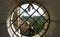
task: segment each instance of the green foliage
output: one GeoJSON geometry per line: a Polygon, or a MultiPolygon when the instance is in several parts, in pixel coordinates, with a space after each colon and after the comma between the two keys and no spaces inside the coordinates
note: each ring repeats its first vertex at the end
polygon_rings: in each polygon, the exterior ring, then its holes
{"type": "MultiPolygon", "coordinates": [[[[39,20],[37,19],[41,16],[32,16],[34,17],[30,17],[28,20],[31,26],[33,26],[34,30],[35,30],[35,34],[39,34],[37,33],[41,32],[42,28],[43,30],[44,24],[44,23],[47,21],[43,19],[43,18],[42,16],[39,20]],[[34,21],[38,20],[37,21],[37,22],[34,21]]],[[[23,21],[27,19],[29,17],[27,16],[22,16],[22,19],[23,21]]]]}

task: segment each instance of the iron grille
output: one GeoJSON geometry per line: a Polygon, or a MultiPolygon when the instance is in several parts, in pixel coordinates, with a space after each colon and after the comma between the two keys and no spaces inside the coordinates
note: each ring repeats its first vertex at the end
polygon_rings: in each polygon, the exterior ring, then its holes
{"type": "Polygon", "coordinates": [[[40,4],[39,5],[35,3],[29,2],[29,3],[23,4],[18,6],[18,9],[17,8],[11,13],[11,15],[10,15],[10,22],[9,23],[11,24],[9,25],[8,29],[11,28],[12,31],[13,31],[12,37],[14,37],[14,34],[16,37],[23,37],[23,36],[26,36],[26,37],[32,37],[37,35],[39,35],[39,37],[42,37],[47,32],[49,25],[50,22],[49,20],[50,20],[49,15],[47,11],[43,5],[40,5],[40,4]],[[40,12],[40,9],[43,11],[43,13],[40,12]],[[24,7],[27,6],[25,9],[24,7]],[[23,6],[23,5],[25,5],[25,6],[23,6]],[[34,5],[36,6],[34,7],[34,5]],[[20,9],[18,10],[18,9],[20,9]],[[32,11],[31,10],[32,9],[32,11]],[[35,10],[33,11],[33,10],[35,10]],[[33,12],[31,13],[31,12],[33,12]],[[26,13],[24,14],[24,13],[26,13]],[[18,23],[20,23],[18,24],[18,23]],[[22,6],[23,6],[23,7],[22,6]],[[37,6],[37,7],[36,7],[37,6]],[[31,11],[31,12],[30,12],[31,11]],[[13,27],[14,27],[14,28],[13,27]]]}

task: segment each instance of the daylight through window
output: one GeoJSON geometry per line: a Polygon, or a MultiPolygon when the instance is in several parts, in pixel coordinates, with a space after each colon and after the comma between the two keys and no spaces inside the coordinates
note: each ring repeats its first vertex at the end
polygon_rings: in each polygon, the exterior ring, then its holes
{"type": "Polygon", "coordinates": [[[47,32],[49,25],[49,21],[50,23],[49,19],[49,15],[47,11],[44,7],[44,6],[41,5],[36,3],[28,2],[30,3],[27,3],[20,5],[14,9],[10,16],[9,17],[7,21],[7,25],[8,31],[11,37],[29,37],[27,36],[32,37],[41,37],[47,32]]]}

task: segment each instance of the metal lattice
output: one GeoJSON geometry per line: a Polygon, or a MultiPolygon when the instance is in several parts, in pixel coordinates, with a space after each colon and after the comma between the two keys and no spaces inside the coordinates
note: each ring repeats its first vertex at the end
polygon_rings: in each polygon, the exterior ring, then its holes
{"type": "Polygon", "coordinates": [[[18,6],[11,14],[10,16],[10,22],[9,23],[11,24],[8,27],[8,29],[11,28],[12,31],[11,33],[12,34],[12,37],[15,37],[16,36],[16,37],[23,37],[23,36],[26,36],[26,37],[33,37],[33,36],[37,36],[38,35],[39,37],[42,37],[47,32],[49,26],[49,22],[51,22],[49,21],[50,20],[49,15],[47,11],[43,5],[39,5],[31,2],[24,4],[18,6]],[[43,11],[43,13],[40,12],[40,9],[43,11]],[[24,7],[27,6],[25,9],[24,7]],[[32,13],[29,13],[31,11],[32,13]],[[23,6],[23,5],[25,5],[25,6],[23,6]],[[34,7],[34,5],[36,6],[34,7]],[[26,4],[28,4],[26,5],[26,4]],[[31,9],[33,9],[31,10],[31,9]],[[23,6],[23,7],[22,6],[23,6]],[[36,7],[37,6],[37,7],[36,7]],[[25,13],[25,14],[24,14],[25,13]]]}

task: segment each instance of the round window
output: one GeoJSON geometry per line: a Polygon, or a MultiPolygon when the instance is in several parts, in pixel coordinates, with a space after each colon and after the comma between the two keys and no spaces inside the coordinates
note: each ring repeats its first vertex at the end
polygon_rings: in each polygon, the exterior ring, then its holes
{"type": "Polygon", "coordinates": [[[48,12],[47,11],[44,6],[36,3],[28,2],[30,3],[27,3],[20,5],[14,9],[7,21],[7,25],[8,31],[11,37],[22,37],[24,36],[29,37],[27,36],[34,37],[41,37],[47,32],[49,25],[50,21],[49,22],[49,18],[50,20],[48,12]]]}

